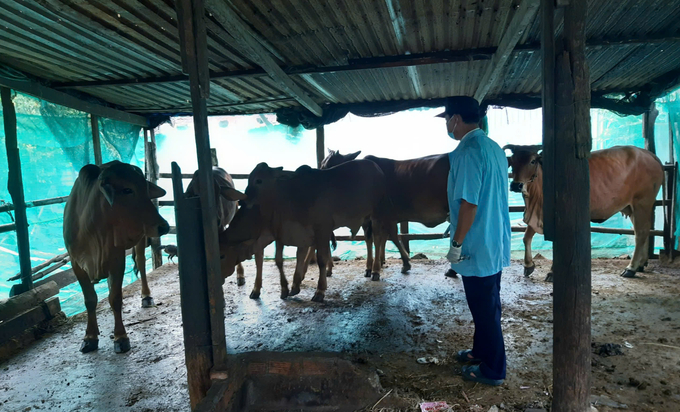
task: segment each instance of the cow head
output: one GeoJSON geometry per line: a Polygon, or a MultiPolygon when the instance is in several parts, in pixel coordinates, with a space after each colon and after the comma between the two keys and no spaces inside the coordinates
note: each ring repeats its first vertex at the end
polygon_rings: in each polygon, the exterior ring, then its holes
{"type": "Polygon", "coordinates": [[[232,275],[237,264],[248,259],[253,255],[254,247],[262,232],[262,219],[258,205],[251,208],[240,207],[236,214],[230,223],[227,229],[219,234],[220,259],[221,265],[221,273],[225,278],[232,275]]]}
{"type": "Polygon", "coordinates": [[[138,242],[141,237],[157,237],[168,233],[169,229],[168,222],[161,217],[151,200],[164,196],[165,190],[146,180],[140,168],[135,166],[117,161],[112,161],[101,166],[100,172],[97,183],[105,201],[104,205],[110,224],[114,231],[114,242],[116,247],[129,248],[138,242]]]}
{"type": "MultiPolygon", "coordinates": [[[[237,206],[235,202],[246,197],[244,195],[233,188],[233,182],[230,176],[224,169],[217,167],[213,167],[212,171],[214,192],[217,214],[217,222],[220,230],[229,224],[232,217],[237,206]]],[[[194,174],[184,194],[188,197],[199,196],[201,186],[197,170],[194,174]]]]}
{"type": "Polygon", "coordinates": [[[248,185],[245,191],[246,199],[240,203],[247,208],[251,208],[256,205],[260,204],[262,200],[262,196],[268,193],[274,193],[276,186],[277,179],[289,177],[293,173],[289,171],[284,171],[282,167],[271,168],[264,162],[257,165],[249,175],[248,185]]]}
{"type": "Polygon", "coordinates": [[[345,155],[340,154],[338,150],[334,151],[330,149],[328,151],[329,153],[323,161],[321,162],[320,169],[328,169],[350,161],[356,159],[361,152],[359,151],[345,155]]]}
{"type": "Polygon", "coordinates": [[[539,153],[542,149],[542,145],[531,145],[527,146],[517,145],[506,145],[503,149],[508,149],[513,153],[508,159],[508,166],[512,168],[513,181],[510,186],[510,190],[514,192],[523,192],[527,184],[532,183],[539,173],[539,169],[542,163],[542,157],[539,153]]]}

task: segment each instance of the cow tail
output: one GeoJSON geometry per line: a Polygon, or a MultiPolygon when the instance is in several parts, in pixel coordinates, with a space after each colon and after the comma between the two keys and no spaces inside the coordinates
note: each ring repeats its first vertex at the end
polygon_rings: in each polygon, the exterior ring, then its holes
{"type": "Polygon", "coordinates": [[[334,251],[336,250],[337,246],[337,241],[335,236],[333,232],[331,235],[331,250],[334,251]]]}
{"type": "Polygon", "coordinates": [[[367,224],[363,227],[366,240],[372,238],[372,222],[369,220],[367,224]]]}

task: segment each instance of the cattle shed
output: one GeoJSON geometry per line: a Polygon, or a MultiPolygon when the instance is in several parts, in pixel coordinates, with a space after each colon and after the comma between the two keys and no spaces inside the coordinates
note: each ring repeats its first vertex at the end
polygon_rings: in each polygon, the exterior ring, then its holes
{"type": "MultiPolygon", "coordinates": [[[[17,230],[22,282],[16,293],[33,289],[25,208],[66,200],[62,198],[28,204],[24,198],[11,90],[91,114],[95,163],[102,163],[97,119],[113,119],[145,128],[149,180],[161,178],[154,160],[153,128],[175,115],[193,115],[200,179],[209,182],[212,163],[207,115],[275,113],[280,123],[317,130],[317,151],[320,159],[324,151],[324,126],[347,115],[378,116],[412,108],[442,106],[446,96],[469,95],[483,104],[528,109],[542,107],[545,174],[545,235],[554,242],[555,283],[554,288],[553,411],[588,411],[590,390],[591,268],[587,158],[591,149],[589,108],[604,108],[623,115],[645,115],[647,139],[653,131],[654,101],[680,85],[680,1],[586,0],[291,0],[287,1],[235,0],[4,0],[0,2],[0,81],[9,169],[8,184],[17,221],[1,230],[17,230]]],[[[181,170],[173,165],[179,246],[182,253],[180,276],[187,373],[192,410],[227,410],[232,395],[247,390],[234,387],[245,372],[230,362],[226,353],[224,305],[215,219],[214,193],[202,184],[202,203],[182,198],[181,170]]],[[[309,358],[309,369],[327,371],[328,359],[309,358]]],[[[248,364],[254,369],[264,365],[265,354],[248,364]]],[[[672,254],[675,241],[667,231],[668,252],[672,254]]],[[[305,365],[304,354],[290,363],[305,365]]]]}

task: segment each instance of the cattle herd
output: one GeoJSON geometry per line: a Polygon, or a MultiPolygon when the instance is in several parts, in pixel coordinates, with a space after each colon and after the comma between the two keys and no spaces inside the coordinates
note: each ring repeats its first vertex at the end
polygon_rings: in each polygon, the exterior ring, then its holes
{"type": "MultiPolygon", "coordinates": [[[[354,237],[362,227],[366,238],[367,256],[365,276],[378,282],[384,259],[387,239],[397,246],[403,263],[402,274],[411,268],[408,254],[400,242],[397,233],[398,222],[418,222],[432,228],[448,220],[447,182],[449,171],[449,154],[442,154],[407,160],[395,160],[370,156],[357,160],[358,152],[343,156],[337,151],[330,151],[318,170],[305,165],[292,172],[260,163],[250,173],[245,194],[237,191],[229,174],[221,168],[212,168],[216,203],[222,276],[227,277],[237,271],[238,286],[246,284],[241,262],[255,256],[256,278],[250,297],[256,299],[260,297],[264,248],[274,241],[276,246],[275,262],[280,274],[281,298],[296,295],[315,251],[319,271],[317,288],[312,300],[322,303],[332,270],[331,245],[335,246],[334,229],[348,227],[354,237]],[[283,272],[283,245],[297,247],[297,260],[291,288],[283,272]]],[[[87,165],[80,170],[64,211],[64,241],[72,260],[73,269],[82,289],[88,316],[86,334],[80,350],[84,353],[98,349],[97,298],[93,284],[108,278],[109,301],[114,313],[114,348],[117,353],[127,352],[131,347],[122,320],[122,285],[127,249],[133,248],[135,263],[142,276],[142,307],[154,306],[146,280],[144,251],[148,238],[161,236],[169,232],[169,225],[159,214],[151,200],[166,195],[164,190],[146,180],[138,167],[114,161],[101,166],[87,165]]],[[[591,219],[598,222],[606,220],[619,211],[630,217],[634,225],[636,246],[633,259],[622,275],[628,277],[643,269],[647,260],[647,249],[652,213],[657,194],[664,180],[663,168],[658,158],[646,150],[627,146],[592,152],[590,162],[591,184],[591,219]]],[[[514,177],[511,189],[522,193],[525,201],[525,275],[529,275],[534,269],[530,243],[535,232],[542,233],[542,164],[539,146],[507,145],[512,154],[507,161],[514,177]]],[[[195,173],[184,195],[190,197],[199,195],[199,181],[195,173]]]]}

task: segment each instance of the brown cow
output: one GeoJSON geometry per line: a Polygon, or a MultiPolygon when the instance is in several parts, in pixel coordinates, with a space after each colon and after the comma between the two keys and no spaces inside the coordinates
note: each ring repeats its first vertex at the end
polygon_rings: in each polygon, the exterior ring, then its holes
{"type": "MultiPolygon", "coordinates": [[[[406,273],[411,267],[408,254],[403,247],[397,236],[397,222],[419,222],[428,227],[434,227],[446,221],[449,211],[447,193],[447,183],[450,166],[448,154],[440,154],[407,160],[395,160],[367,155],[364,160],[369,160],[377,164],[384,173],[387,186],[387,194],[391,201],[390,214],[381,218],[386,220],[384,230],[388,230],[389,237],[399,250],[403,264],[402,273],[406,273]]],[[[348,155],[343,155],[336,151],[329,150],[329,154],[322,162],[322,168],[331,168],[358,157],[359,151],[348,155]]],[[[372,247],[372,240],[370,236],[366,236],[367,254],[367,265],[366,276],[370,276],[371,268],[373,264],[372,247]]],[[[384,244],[381,256],[376,252],[376,258],[380,263],[384,263],[384,244]]],[[[364,224],[364,232],[368,228],[364,224]]]]}
{"type": "Polygon", "coordinates": [[[125,251],[138,243],[145,237],[158,237],[169,232],[169,225],[159,214],[150,199],[161,197],[166,193],[163,189],[145,180],[143,173],[138,167],[116,161],[112,161],[101,166],[86,165],[80,171],[65,207],[63,225],[64,241],[71,258],[72,267],[81,286],[88,315],[86,334],[80,350],[84,353],[98,349],[98,338],[99,332],[96,316],[97,296],[93,285],[108,277],[109,301],[114,313],[114,348],[116,353],[126,352],[131,348],[122,319],[122,286],[125,264],[125,251]]]}
{"type": "MultiPolygon", "coordinates": [[[[276,262],[281,275],[282,298],[299,293],[304,271],[304,263],[308,248],[315,247],[317,251],[317,262],[320,272],[317,290],[312,300],[318,302],[324,301],[326,287],[326,260],[330,255],[329,244],[334,228],[349,227],[354,236],[367,216],[372,216],[377,246],[385,236],[381,230],[384,226],[379,219],[386,205],[384,175],[373,161],[358,160],[327,170],[317,170],[304,165],[291,174],[279,168],[271,168],[265,163],[258,164],[250,175],[245,195],[235,191],[233,199],[244,199],[245,206],[240,209],[229,227],[220,238],[222,269],[227,273],[232,272],[235,264],[250,257],[253,250],[263,247],[276,240],[276,262]],[[292,287],[289,293],[282,266],[282,255],[283,245],[298,246],[297,264],[292,287]]],[[[376,264],[374,268],[373,280],[379,280],[380,265],[376,264]]]]}
{"type": "MultiPolygon", "coordinates": [[[[660,160],[649,151],[631,146],[616,146],[611,148],[592,152],[589,160],[590,178],[590,216],[592,222],[602,223],[618,212],[630,217],[634,227],[635,237],[635,249],[631,262],[621,275],[625,277],[634,277],[636,272],[642,272],[647,262],[649,235],[652,224],[652,215],[657,194],[664,181],[664,171],[660,160]]],[[[513,154],[507,159],[514,175],[510,190],[523,193],[525,205],[524,222],[528,225],[524,236],[525,254],[524,260],[525,276],[531,275],[535,267],[532,257],[531,241],[535,232],[543,234],[543,176],[540,145],[528,146],[506,145],[503,149],[510,149],[513,154]]],[[[552,269],[545,280],[552,281],[552,269]]]]}

